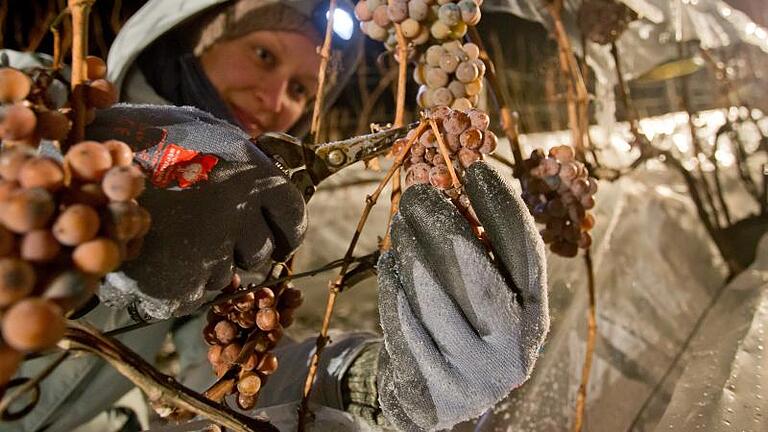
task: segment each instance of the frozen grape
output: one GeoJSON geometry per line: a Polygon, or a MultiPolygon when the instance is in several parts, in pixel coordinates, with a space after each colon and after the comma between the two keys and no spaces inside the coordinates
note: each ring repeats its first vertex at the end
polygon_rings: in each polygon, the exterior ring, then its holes
{"type": "Polygon", "coordinates": [[[18,180],[19,172],[28,159],[33,158],[33,154],[30,148],[17,147],[12,149],[4,150],[0,156],[0,175],[4,180],[13,181],[18,180]]]}
{"type": "Polygon", "coordinates": [[[429,41],[429,39],[431,34],[429,26],[421,25],[420,26],[419,34],[412,39],[413,44],[420,45],[424,44],[429,41]]]}
{"type": "Polygon", "coordinates": [[[355,6],[354,11],[357,18],[361,21],[368,21],[372,20],[373,16],[372,11],[368,8],[366,0],[359,0],[355,6]]]}
{"type": "Polygon", "coordinates": [[[458,22],[455,26],[451,27],[451,32],[450,37],[454,39],[459,39],[463,38],[466,34],[468,29],[467,25],[463,22],[458,22]]]}
{"type": "Polygon", "coordinates": [[[388,14],[388,7],[385,3],[376,8],[373,12],[373,22],[380,27],[385,28],[389,25],[391,21],[388,14]]]}
{"type": "Polygon", "coordinates": [[[221,363],[221,356],[223,348],[221,345],[215,344],[210,346],[208,350],[207,357],[209,362],[213,365],[217,365],[221,363]]]}
{"type": "MultiPolygon", "coordinates": [[[[467,56],[469,60],[474,60],[479,59],[480,53],[480,49],[477,44],[471,43],[465,43],[462,47],[467,56]]],[[[459,5],[461,8],[461,3],[459,5]]]]}
{"type": "Polygon", "coordinates": [[[481,18],[481,14],[480,9],[477,4],[474,0],[462,0],[458,3],[458,7],[460,11],[461,18],[463,22],[469,25],[475,25],[479,22],[481,18]]]}
{"type": "Polygon", "coordinates": [[[256,405],[258,399],[254,396],[248,396],[239,392],[237,399],[237,404],[240,409],[245,410],[252,410],[256,405]]]}
{"type": "Polygon", "coordinates": [[[111,168],[113,163],[111,155],[108,148],[100,143],[93,141],[83,141],[71,147],[67,153],[65,159],[72,170],[75,177],[87,181],[100,181],[106,172],[111,168]]]}
{"type": "Polygon", "coordinates": [[[131,165],[126,166],[117,166],[110,169],[105,175],[102,182],[102,187],[107,197],[114,201],[129,201],[138,197],[143,191],[145,186],[144,181],[144,176],[138,167],[131,165]]]}
{"type": "Polygon", "coordinates": [[[21,104],[15,104],[5,108],[2,114],[2,122],[0,125],[0,129],[3,139],[10,140],[21,140],[33,134],[37,124],[37,119],[35,113],[29,108],[21,104]]]}
{"type": "Polygon", "coordinates": [[[50,261],[57,257],[61,249],[61,245],[56,240],[49,230],[34,230],[24,235],[20,243],[20,255],[22,259],[33,262],[45,262],[50,261]]]}
{"type": "Polygon", "coordinates": [[[24,261],[14,258],[2,258],[0,261],[0,307],[6,307],[22,299],[31,293],[36,281],[34,270],[31,265],[24,261]]]}
{"type": "Polygon", "coordinates": [[[27,188],[34,188],[39,187],[47,190],[53,192],[62,187],[64,183],[64,173],[58,162],[48,158],[33,158],[26,161],[21,168],[18,174],[18,180],[21,186],[27,188]]]}
{"type": "Polygon", "coordinates": [[[275,329],[279,323],[279,315],[277,311],[273,308],[264,308],[259,310],[256,319],[256,324],[261,330],[268,331],[275,329]]]}
{"type": "Polygon", "coordinates": [[[361,24],[364,30],[368,36],[375,40],[380,41],[385,41],[389,35],[387,29],[377,24],[373,21],[369,21],[361,24]]]}
{"type": "Polygon", "coordinates": [[[444,87],[441,87],[434,90],[432,97],[432,103],[436,105],[450,105],[454,100],[453,93],[449,89],[444,87]]]}
{"type": "Polygon", "coordinates": [[[15,192],[8,198],[3,207],[3,211],[0,216],[5,227],[16,233],[25,233],[33,230],[42,228],[47,224],[54,212],[54,203],[52,197],[46,190],[39,188],[33,189],[22,189],[15,192]]]}
{"type": "Polygon", "coordinates": [[[97,238],[81,244],[75,248],[72,254],[72,260],[77,268],[86,273],[102,276],[116,269],[120,263],[120,251],[117,244],[112,240],[105,238],[97,238]]]}
{"type": "Polygon", "coordinates": [[[118,140],[109,140],[102,143],[107,149],[112,159],[114,166],[128,166],[132,164],[133,160],[133,151],[126,143],[118,140]]]}
{"type": "Polygon", "coordinates": [[[242,395],[249,396],[253,396],[257,394],[261,387],[261,380],[257,374],[253,373],[247,373],[241,376],[237,384],[237,388],[238,392],[242,395]]]}
{"type": "Polygon", "coordinates": [[[51,302],[38,298],[30,298],[21,301],[12,306],[2,317],[2,335],[4,340],[10,347],[23,352],[39,351],[54,346],[62,337],[66,327],[61,309],[51,302]]]}
{"type": "Polygon", "coordinates": [[[97,79],[89,82],[86,93],[88,105],[100,109],[107,108],[117,102],[118,98],[116,89],[112,83],[105,79],[97,79]]]}
{"type": "Polygon", "coordinates": [[[458,66],[460,62],[459,58],[453,54],[446,51],[440,58],[439,64],[441,69],[449,74],[454,72],[458,66]]]}
{"type": "Polygon", "coordinates": [[[440,63],[440,58],[446,51],[439,45],[431,45],[427,50],[425,54],[425,59],[428,66],[433,67],[439,67],[440,63]]]}
{"type": "Polygon", "coordinates": [[[406,18],[401,24],[401,28],[403,35],[407,38],[416,38],[420,34],[421,30],[421,26],[418,21],[411,18],[406,18]]]}
{"type": "Polygon", "coordinates": [[[482,90],[483,86],[482,84],[482,80],[476,80],[465,84],[465,90],[467,95],[470,96],[478,95],[482,90]]]}
{"type": "Polygon", "coordinates": [[[487,130],[482,134],[484,135],[483,140],[483,144],[479,149],[480,153],[485,154],[489,154],[493,153],[496,149],[498,144],[498,139],[496,135],[491,130],[487,130]]]}
{"type": "Polygon", "coordinates": [[[272,308],[275,304],[275,295],[272,289],[268,287],[262,287],[254,293],[254,297],[256,304],[259,309],[272,308]]]}
{"type": "Polygon", "coordinates": [[[478,151],[467,148],[463,148],[459,150],[458,155],[459,160],[462,167],[467,168],[476,161],[481,159],[481,155],[478,151]]]}
{"type": "Polygon", "coordinates": [[[471,122],[468,116],[463,112],[456,110],[454,110],[443,123],[443,127],[447,133],[455,135],[459,135],[471,126],[471,122]]]}
{"type": "Polygon", "coordinates": [[[276,371],[278,367],[278,359],[274,354],[270,353],[266,353],[261,360],[257,366],[257,371],[264,375],[270,375],[276,371]]]}
{"type": "Polygon", "coordinates": [[[37,113],[37,129],[41,137],[45,139],[62,141],[62,140],[66,139],[71,127],[71,123],[67,116],[57,111],[46,110],[37,113]]]}
{"type": "Polygon", "coordinates": [[[419,143],[425,148],[433,148],[437,146],[437,140],[434,132],[430,129],[423,132],[419,139],[419,143]]]}
{"type": "Polygon", "coordinates": [[[441,40],[447,38],[451,33],[451,28],[442,21],[435,21],[430,28],[431,35],[436,39],[441,40]]]}
{"type": "Polygon", "coordinates": [[[429,179],[431,184],[436,187],[440,189],[446,189],[452,187],[452,179],[448,170],[447,166],[433,166],[430,170],[429,175],[429,179]]]}
{"type": "Polygon", "coordinates": [[[445,71],[438,67],[431,67],[433,68],[428,68],[425,75],[427,84],[429,87],[434,89],[446,86],[448,83],[448,75],[445,71]]]}
{"type": "Polygon", "coordinates": [[[52,231],[55,238],[62,244],[68,246],[77,246],[94,238],[98,232],[100,227],[100,222],[98,214],[92,207],[81,204],[75,204],[68,207],[59,215],[54,224],[52,231]]]}
{"type": "Polygon", "coordinates": [[[107,73],[107,66],[103,59],[95,56],[86,56],[87,74],[87,79],[92,80],[102,79],[106,77],[107,73]]]}
{"type": "Polygon", "coordinates": [[[22,72],[16,69],[7,67],[2,67],[0,70],[0,103],[14,103],[23,101],[28,95],[32,87],[32,82],[30,78],[22,72]]]}
{"type": "Polygon", "coordinates": [[[457,67],[455,73],[456,78],[460,81],[464,83],[469,83],[478,79],[479,75],[479,71],[476,65],[472,62],[467,61],[465,62],[461,62],[457,67]]]}
{"type": "Polygon", "coordinates": [[[408,2],[405,0],[392,0],[388,2],[387,11],[389,20],[396,23],[401,23],[408,18],[408,2]]]}
{"type": "Polygon", "coordinates": [[[226,345],[232,342],[236,337],[238,332],[237,328],[234,324],[227,320],[222,320],[217,323],[214,327],[214,331],[216,338],[222,345],[226,345]]]}
{"type": "Polygon", "coordinates": [[[482,146],[483,140],[483,133],[478,129],[473,127],[464,131],[460,136],[460,142],[462,146],[472,150],[477,150],[482,146]]]}
{"type": "Polygon", "coordinates": [[[438,14],[439,21],[449,27],[457,25],[461,21],[462,17],[462,12],[458,5],[451,3],[446,3],[440,6],[438,14]]]}
{"type": "Polygon", "coordinates": [[[471,125],[474,128],[484,131],[489,127],[490,123],[490,118],[488,114],[483,111],[479,109],[474,108],[467,111],[467,114],[470,119],[471,125]]]}
{"type": "Polygon", "coordinates": [[[428,17],[429,11],[429,7],[427,2],[423,0],[410,0],[408,3],[408,9],[410,18],[419,21],[423,21],[428,17]]]}
{"type": "Polygon", "coordinates": [[[454,98],[461,98],[467,95],[466,94],[465,85],[459,81],[453,80],[448,84],[448,88],[451,92],[454,98]]]}

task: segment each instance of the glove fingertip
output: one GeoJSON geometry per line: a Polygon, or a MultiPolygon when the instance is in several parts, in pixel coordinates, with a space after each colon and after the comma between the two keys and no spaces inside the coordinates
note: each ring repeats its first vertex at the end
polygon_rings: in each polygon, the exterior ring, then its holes
{"type": "Polygon", "coordinates": [[[525,301],[546,302],[546,262],[544,245],[533,218],[521,198],[508,182],[495,169],[483,162],[475,162],[465,172],[465,188],[474,210],[493,245],[495,253],[509,271],[516,285],[520,289],[525,301]]]}

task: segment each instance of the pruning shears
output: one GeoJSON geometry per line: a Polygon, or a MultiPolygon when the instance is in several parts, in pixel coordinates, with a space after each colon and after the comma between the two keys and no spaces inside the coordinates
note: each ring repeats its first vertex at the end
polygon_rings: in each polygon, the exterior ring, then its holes
{"type": "Polygon", "coordinates": [[[388,129],[382,131],[333,142],[318,144],[303,144],[299,139],[283,133],[266,133],[253,140],[254,144],[271,157],[276,166],[284,172],[303,195],[305,202],[309,201],[320,182],[343,169],[357,162],[370,159],[387,153],[398,139],[405,137],[407,133],[414,125],[388,129]]]}

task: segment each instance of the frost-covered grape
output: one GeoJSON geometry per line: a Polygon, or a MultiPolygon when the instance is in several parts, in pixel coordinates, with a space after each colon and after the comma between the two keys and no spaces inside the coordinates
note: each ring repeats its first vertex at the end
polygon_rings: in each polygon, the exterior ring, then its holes
{"type": "Polygon", "coordinates": [[[413,19],[419,21],[423,21],[428,17],[429,11],[429,7],[427,3],[423,0],[410,0],[408,3],[409,16],[413,19]]]}
{"type": "Polygon", "coordinates": [[[430,88],[437,89],[435,88],[445,87],[448,83],[448,75],[445,71],[438,67],[432,67],[427,70],[425,75],[427,84],[430,88]]]}
{"type": "Polygon", "coordinates": [[[479,71],[476,65],[472,62],[461,62],[457,67],[455,74],[458,80],[466,84],[476,80],[479,78],[479,71]]]}
{"type": "Polygon", "coordinates": [[[416,38],[420,34],[421,30],[421,26],[418,21],[411,18],[407,18],[401,23],[401,27],[403,34],[406,38],[416,38]]]}
{"type": "Polygon", "coordinates": [[[450,27],[457,25],[462,19],[462,12],[458,5],[451,3],[446,3],[440,6],[438,14],[439,22],[441,22],[447,26],[450,27]]]}
{"type": "Polygon", "coordinates": [[[453,93],[448,88],[444,87],[440,87],[435,90],[432,96],[432,103],[439,105],[450,105],[453,103],[454,99],[453,93]]]}
{"type": "Polygon", "coordinates": [[[439,40],[447,38],[452,32],[451,28],[442,21],[435,21],[430,28],[431,35],[435,38],[439,40]]]}
{"type": "Polygon", "coordinates": [[[456,70],[460,62],[459,58],[451,53],[447,52],[440,57],[439,65],[442,70],[449,74],[454,73],[456,70]]]}

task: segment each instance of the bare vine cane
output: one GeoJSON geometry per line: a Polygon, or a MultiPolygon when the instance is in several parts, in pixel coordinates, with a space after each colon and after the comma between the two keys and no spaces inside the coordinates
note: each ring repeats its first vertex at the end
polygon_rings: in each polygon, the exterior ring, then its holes
{"type": "MultiPolygon", "coordinates": [[[[74,113],[73,126],[67,144],[70,145],[83,140],[85,134],[86,112],[85,100],[86,94],[87,66],[86,57],[88,53],[88,17],[95,0],[68,0],[68,8],[72,17],[73,33],[71,76],[71,85],[72,93],[71,102],[74,113]]],[[[61,150],[66,151],[66,147],[61,150]]]]}
{"type": "MultiPolygon", "coordinates": [[[[397,42],[398,77],[397,86],[395,118],[393,128],[402,127],[404,124],[405,102],[407,79],[407,70],[408,46],[399,23],[394,23],[397,42]]],[[[380,247],[381,250],[389,250],[391,243],[390,233],[390,228],[392,220],[399,207],[400,199],[402,194],[401,175],[401,170],[399,167],[394,174],[391,182],[392,186],[390,204],[390,210],[386,227],[385,235],[380,247]]],[[[389,0],[390,3],[394,0],[389,0]]]]}
{"type": "Polygon", "coordinates": [[[333,29],[334,13],[336,9],[336,0],[330,0],[329,5],[329,9],[323,44],[319,51],[321,59],[318,76],[318,85],[311,123],[311,128],[310,132],[313,138],[315,144],[319,143],[320,137],[320,130],[324,99],[324,91],[326,83],[327,71],[330,60],[332,44],[333,29]]]}
{"type": "Polygon", "coordinates": [[[117,340],[107,337],[95,330],[75,322],[69,322],[65,336],[59,344],[64,349],[71,351],[85,351],[96,355],[108,363],[117,371],[130,380],[146,394],[150,401],[165,401],[178,408],[204,417],[222,426],[238,432],[275,432],[279,430],[265,420],[240,414],[221,404],[215,403],[178,383],[175,379],[160,372],[117,340]]]}
{"type": "Polygon", "coordinates": [[[60,27],[64,21],[64,19],[71,11],[66,7],[52,22],[49,28],[53,36],[53,54],[52,69],[56,71],[60,70],[62,66],[62,45],[60,27]]]}
{"type": "Polygon", "coordinates": [[[402,164],[406,155],[418,137],[429,124],[423,120],[418,126],[416,131],[406,143],[403,150],[396,158],[392,166],[372,194],[366,197],[366,205],[359,220],[354,234],[343,259],[342,265],[337,278],[329,282],[328,297],[320,333],[317,338],[315,351],[311,359],[305,383],[301,405],[299,409],[299,431],[304,431],[307,418],[309,413],[308,406],[310,396],[319,363],[319,358],[328,342],[328,332],[331,318],[337,296],[343,289],[343,280],[351,262],[353,253],[371,210],[376,203],[385,186],[402,164]]]}
{"type": "Polygon", "coordinates": [[[572,432],[580,432],[583,427],[586,407],[587,389],[589,383],[594,352],[596,343],[597,333],[596,306],[596,297],[595,278],[593,262],[591,255],[591,247],[585,251],[584,260],[587,273],[588,302],[587,327],[587,342],[582,370],[581,380],[577,396],[575,414],[572,432]]]}
{"type": "Polygon", "coordinates": [[[588,102],[588,93],[576,59],[561,16],[563,5],[563,0],[550,0],[546,7],[553,21],[553,32],[558,45],[558,50],[561,72],[566,81],[567,89],[566,93],[568,109],[569,123],[572,134],[572,138],[577,160],[585,163],[585,145],[584,138],[585,132],[582,128],[584,124],[580,117],[581,110],[579,106],[588,102]]]}
{"type": "Polygon", "coordinates": [[[518,127],[519,119],[517,113],[514,113],[510,107],[509,98],[505,89],[508,88],[506,84],[502,85],[500,76],[496,73],[495,63],[490,57],[479,32],[475,26],[469,26],[468,32],[470,40],[480,48],[480,59],[486,64],[486,78],[490,84],[498,108],[500,113],[501,126],[509,142],[513,156],[513,164],[496,155],[491,155],[491,157],[509,166],[513,166],[515,178],[519,178],[522,176],[523,158],[519,142],[519,132],[518,127]]]}

